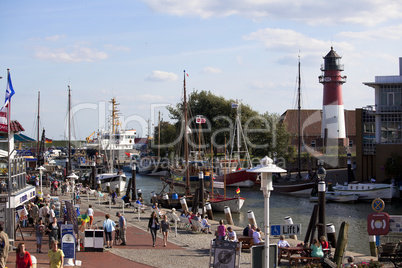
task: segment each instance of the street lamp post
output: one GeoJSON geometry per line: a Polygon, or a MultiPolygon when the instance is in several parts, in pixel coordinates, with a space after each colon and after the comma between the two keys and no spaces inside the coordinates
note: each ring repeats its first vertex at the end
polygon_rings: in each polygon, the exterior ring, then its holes
{"type": "Polygon", "coordinates": [[[75,173],[73,173],[70,175],[66,177],[69,178],[71,180],[72,186],[72,193],[73,203],[75,206],[75,180],[79,178],[75,173]]]}
{"type": "Polygon", "coordinates": [[[317,171],[317,175],[319,179],[318,186],[318,195],[319,209],[318,230],[318,237],[325,236],[325,226],[326,228],[325,221],[325,212],[326,198],[325,194],[326,188],[325,182],[326,172],[325,168],[322,166],[322,162],[321,161],[319,169],[317,171]]]}
{"type": "Polygon", "coordinates": [[[37,169],[39,170],[40,182],[40,192],[42,195],[43,197],[42,182],[42,172],[47,170],[42,166],[41,166],[37,169]]]}
{"type": "Polygon", "coordinates": [[[274,164],[272,159],[266,156],[260,161],[261,164],[254,168],[247,171],[248,172],[261,173],[261,186],[260,190],[263,192],[264,198],[264,228],[265,236],[264,255],[263,263],[264,267],[269,268],[269,201],[270,193],[273,189],[272,182],[272,173],[281,173],[287,171],[278,167],[274,164]]]}

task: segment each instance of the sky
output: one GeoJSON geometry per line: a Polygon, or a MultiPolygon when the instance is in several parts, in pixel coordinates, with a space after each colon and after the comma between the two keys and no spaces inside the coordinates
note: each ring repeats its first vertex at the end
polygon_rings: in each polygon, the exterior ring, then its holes
{"type": "Polygon", "coordinates": [[[165,105],[174,105],[183,99],[183,69],[189,75],[186,79],[187,92],[206,90],[229,99],[237,99],[261,113],[280,113],[296,108],[295,99],[299,57],[301,64],[302,109],[322,109],[322,84],[318,82],[324,57],[333,48],[341,56],[347,81],[343,86],[344,109],[352,110],[374,104],[374,89],[366,86],[362,82],[374,82],[375,76],[398,75],[402,30],[402,4],[394,0],[356,0],[352,1],[284,0],[153,0],[77,1],[23,0],[18,1],[0,1],[0,77],[0,93],[6,90],[7,72],[9,68],[15,93],[11,102],[11,119],[19,121],[25,129],[24,134],[37,139],[38,95],[40,91],[40,130],[45,129],[47,138],[58,140],[67,138],[68,88],[70,84],[73,120],[72,139],[84,139],[94,131],[105,128],[111,98],[116,98],[123,128],[136,129],[139,137],[144,137],[148,132],[148,125],[157,124],[159,111],[164,121],[170,120],[165,105]]]}

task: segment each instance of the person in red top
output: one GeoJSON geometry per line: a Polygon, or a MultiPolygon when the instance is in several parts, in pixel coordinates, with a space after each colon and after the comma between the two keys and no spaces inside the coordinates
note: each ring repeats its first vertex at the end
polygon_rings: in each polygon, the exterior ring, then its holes
{"type": "Polygon", "coordinates": [[[329,245],[328,241],[327,241],[325,236],[321,236],[320,239],[320,240],[322,247],[323,250],[328,249],[329,249],[329,245]]]}
{"type": "Polygon", "coordinates": [[[32,268],[32,262],[30,253],[25,250],[25,244],[23,243],[19,243],[16,253],[16,268],[32,268]]]}

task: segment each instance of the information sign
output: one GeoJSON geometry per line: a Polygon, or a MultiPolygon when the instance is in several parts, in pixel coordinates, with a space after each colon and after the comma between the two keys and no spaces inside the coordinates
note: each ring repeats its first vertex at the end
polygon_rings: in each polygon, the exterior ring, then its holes
{"type": "Polygon", "coordinates": [[[62,224],[61,227],[61,237],[62,235],[61,244],[61,249],[63,250],[66,259],[75,259],[75,246],[76,246],[74,233],[73,228],[74,230],[73,224],[62,224]]]}
{"type": "Polygon", "coordinates": [[[300,235],[301,229],[301,224],[286,224],[284,225],[271,225],[271,232],[270,234],[275,236],[284,235],[300,235]]]}

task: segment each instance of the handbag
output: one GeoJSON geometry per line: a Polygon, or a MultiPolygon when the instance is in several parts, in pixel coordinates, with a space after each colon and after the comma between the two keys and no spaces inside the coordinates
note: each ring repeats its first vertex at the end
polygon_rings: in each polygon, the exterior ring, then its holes
{"type": "Polygon", "coordinates": [[[156,224],[156,230],[159,230],[160,228],[160,224],[156,224]]]}

